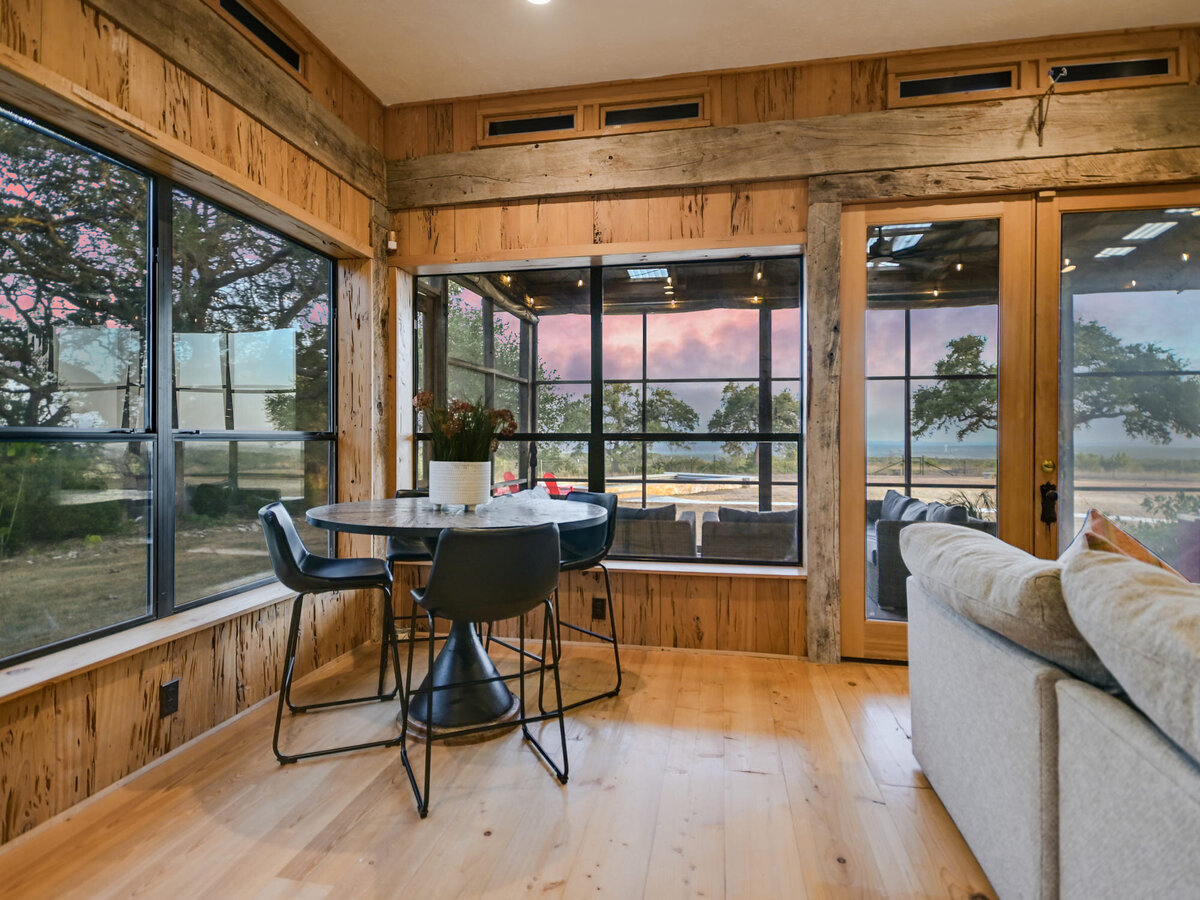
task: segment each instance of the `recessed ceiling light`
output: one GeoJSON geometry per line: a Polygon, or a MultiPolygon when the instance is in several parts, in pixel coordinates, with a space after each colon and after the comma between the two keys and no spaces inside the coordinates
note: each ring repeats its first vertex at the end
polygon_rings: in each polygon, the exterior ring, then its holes
{"type": "Polygon", "coordinates": [[[630,280],[645,280],[667,278],[669,284],[669,271],[665,268],[654,267],[652,268],[631,268],[627,270],[630,280]]]}
{"type": "Polygon", "coordinates": [[[550,0],[529,0],[529,2],[535,5],[544,5],[550,2],[550,0]]]}
{"type": "Polygon", "coordinates": [[[1135,229],[1124,236],[1122,240],[1147,240],[1158,236],[1175,226],[1177,222],[1172,221],[1168,222],[1153,222],[1144,224],[1135,229]]]}

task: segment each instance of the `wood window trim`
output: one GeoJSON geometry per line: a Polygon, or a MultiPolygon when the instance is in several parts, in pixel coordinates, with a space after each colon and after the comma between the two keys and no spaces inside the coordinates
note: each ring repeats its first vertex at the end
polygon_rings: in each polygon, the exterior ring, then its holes
{"type": "Polygon", "coordinates": [[[236,0],[242,5],[252,12],[267,25],[275,31],[296,50],[300,58],[300,67],[298,71],[285,64],[273,50],[221,6],[221,0],[204,0],[224,21],[236,30],[283,71],[295,79],[311,93],[312,87],[310,80],[310,62],[315,50],[311,41],[293,23],[282,23],[279,15],[266,12],[261,4],[250,0],[236,0]]]}
{"type": "Polygon", "coordinates": [[[481,104],[476,114],[476,147],[486,147],[554,141],[614,134],[628,134],[708,126],[712,124],[713,97],[711,86],[686,85],[671,89],[633,91],[568,100],[543,97],[523,102],[513,100],[481,104]],[[696,101],[700,108],[700,115],[696,118],[603,127],[604,115],[607,111],[653,106],[662,106],[696,101]],[[575,129],[514,135],[488,136],[488,126],[492,121],[571,113],[575,115],[575,129]]]}
{"type": "Polygon", "coordinates": [[[1040,58],[1037,68],[1038,88],[1044,90],[1049,87],[1049,71],[1052,67],[1093,64],[1103,62],[1122,62],[1165,57],[1168,61],[1169,70],[1167,74],[1060,83],[1055,87],[1056,93],[1061,93],[1120,89],[1156,85],[1184,83],[1188,82],[1187,63],[1187,54],[1182,53],[1180,44],[1141,48],[1134,48],[1124,52],[1057,55],[1046,55],[1040,58]]]}
{"type": "Polygon", "coordinates": [[[477,114],[476,138],[478,146],[497,146],[530,143],[577,138],[583,136],[583,104],[547,104],[510,108],[500,111],[488,111],[480,110],[477,114]],[[489,136],[488,131],[491,123],[499,121],[511,121],[554,116],[569,115],[574,116],[574,128],[570,129],[489,136]]]}
{"type": "Polygon", "coordinates": [[[1010,60],[976,66],[935,68],[900,72],[889,71],[887,78],[887,108],[907,108],[963,102],[971,102],[1014,97],[1030,93],[1026,87],[1032,74],[1030,67],[1017,60],[1010,60]],[[901,86],[908,81],[1000,72],[1011,72],[1012,83],[1010,87],[1004,88],[957,92],[905,98],[901,96],[901,86]]]}
{"type": "Polygon", "coordinates": [[[1160,30],[1138,34],[1111,34],[1052,42],[1039,41],[999,47],[967,48],[890,55],[886,58],[887,72],[886,104],[888,109],[942,105],[1024,96],[1037,96],[1049,87],[1049,68],[1055,66],[1166,57],[1170,59],[1170,72],[1165,75],[1142,76],[1058,84],[1055,93],[1074,93],[1184,83],[1189,80],[1189,33],[1176,29],[1160,30]],[[1016,66],[1013,88],[994,91],[980,91],[907,98],[899,97],[899,85],[902,80],[995,71],[1011,66],[1016,66]]]}

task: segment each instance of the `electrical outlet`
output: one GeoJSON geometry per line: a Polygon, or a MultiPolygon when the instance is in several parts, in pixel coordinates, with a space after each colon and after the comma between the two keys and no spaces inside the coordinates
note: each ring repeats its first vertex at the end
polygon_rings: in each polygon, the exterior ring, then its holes
{"type": "Polygon", "coordinates": [[[593,596],[592,601],[591,619],[596,620],[604,620],[607,615],[607,605],[606,598],[598,596],[593,596]]]}
{"type": "Polygon", "coordinates": [[[159,697],[160,705],[160,718],[164,718],[169,716],[178,712],[179,708],[179,679],[175,679],[166,683],[160,685],[159,697]]]}

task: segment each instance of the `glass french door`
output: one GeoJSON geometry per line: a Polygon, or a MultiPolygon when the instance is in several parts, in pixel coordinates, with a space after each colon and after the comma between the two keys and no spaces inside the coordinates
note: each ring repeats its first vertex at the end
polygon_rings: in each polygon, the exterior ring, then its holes
{"type": "Polygon", "coordinates": [[[1046,469],[1045,484],[1057,492],[1054,523],[1037,528],[1035,546],[1039,555],[1054,557],[1072,538],[1090,508],[1098,509],[1193,581],[1200,578],[1200,191],[1195,186],[1102,193],[1065,193],[1038,205],[1038,343],[1056,365],[1039,368],[1036,443],[1046,469]]]}
{"type": "Polygon", "coordinates": [[[846,207],[843,217],[842,300],[843,317],[841,530],[842,654],[849,657],[904,659],[907,653],[906,569],[899,554],[899,534],[913,520],[959,523],[1033,550],[1033,514],[1034,234],[1035,202],[1027,196],[991,201],[901,204],[884,207],[846,207]]]}

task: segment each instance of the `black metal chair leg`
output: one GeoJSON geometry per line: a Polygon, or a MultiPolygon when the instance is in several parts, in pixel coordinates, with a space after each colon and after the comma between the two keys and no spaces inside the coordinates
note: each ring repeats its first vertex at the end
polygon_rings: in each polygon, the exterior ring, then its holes
{"type": "MultiPolygon", "coordinates": [[[[396,690],[385,696],[381,691],[377,694],[297,706],[292,703],[290,693],[294,682],[295,662],[298,651],[299,634],[302,616],[302,602],[306,594],[302,593],[294,600],[289,631],[272,745],[274,754],[281,764],[293,763],[298,760],[377,747],[394,747],[401,743],[398,737],[327,748],[295,754],[286,754],[280,751],[279,739],[283,711],[286,707],[295,714],[316,710],[371,701],[392,699],[396,690]]],[[[383,636],[383,648],[385,664],[390,647],[392,657],[394,675],[397,681],[397,690],[403,693],[396,636],[393,625],[383,636]]],[[[385,596],[384,601],[385,615],[391,612],[391,593],[384,588],[385,596]]]]}
{"type": "MultiPolygon", "coordinates": [[[[424,790],[418,785],[408,753],[407,739],[409,730],[409,722],[406,714],[402,725],[400,738],[401,759],[415,797],[419,816],[423,819],[428,816],[431,766],[433,703],[432,680],[426,693],[424,790]]],[[[429,673],[433,673],[434,653],[434,625],[432,615],[426,613],[429,627],[428,653],[429,673]]],[[[411,618],[410,641],[410,651],[408,665],[408,687],[411,691],[412,637],[415,633],[416,619],[415,606],[411,618]]]]}
{"type": "Polygon", "coordinates": [[[426,697],[424,783],[424,802],[418,806],[420,817],[424,818],[428,815],[431,778],[432,739],[434,727],[433,722],[433,675],[435,655],[434,650],[434,622],[432,614],[427,613],[429,634],[427,671],[430,682],[426,697]]]}
{"type": "Polygon", "coordinates": [[[298,594],[293,603],[292,613],[290,622],[274,728],[272,748],[275,755],[281,764],[295,762],[295,758],[281,753],[279,744],[282,716],[285,705],[290,707],[290,691],[294,670],[297,639],[301,615],[303,594],[298,594]]]}
{"type": "MultiPolygon", "coordinates": [[[[384,688],[389,651],[389,642],[387,625],[388,619],[389,604],[385,596],[382,606],[381,621],[381,645],[377,693],[383,700],[384,688]]],[[[389,697],[395,694],[394,690],[389,697]]]]}
{"type": "Polygon", "coordinates": [[[559,642],[561,647],[561,631],[563,627],[591,636],[612,645],[616,677],[616,683],[611,689],[570,703],[565,707],[565,711],[569,711],[591,702],[619,695],[622,683],[622,673],[619,654],[619,641],[609,573],[602,563],[597,565],[605,575],[607,608],[610,632],[610,637],[580,626],[558,620],[558,630],[559,642]]]}
{"type": "MultiPolygon", "coordinates": [[[[523,736],[533,747],[554,773],[560,783],[566,784],[568,780],[569,766],[565,728],[564,710],[562,702],[561,685],[558,666],[560,646],[556,636],[557,628],[553,625],[549,630],[551,637],[551,651],[553,655],[554,665],[556,698],[558,702],[555,716],[559,723],[562,757],[562,768],[557,765],[537,739],[528,731],[523,696],[521,706],[521,721],[523,736]]],[[[555,614],[549,598],[544,601],[545,611],[548,620],[555,620],[555,614]]],[[[522,685],[522,695],[524,690],[522,685]]]]}
{"type": "MultiPolygon", "coordinates": [[[[549,622],[547,618],[543,616],[542,645],[541,652],[542,664],[539,671],[539,680],[538,703],[540,713],[546,716],[547,712],[544,704],[546,660],[546,649],[549,630],[549,622]]],[[[558,592],[556,588],[555,595],[556,602],[558,598],[558,592]]]]}
{"type": "Polygon", "coordinates": [[[619,694],[622,683],[622,671],[619,654],[619,640],[616,623],[610,577],[607,568],[602,563],[598,566],[604,574],[606,586],[606,593],[610,627],[617,680],[610,696],[615,696],[619,694]]]}

